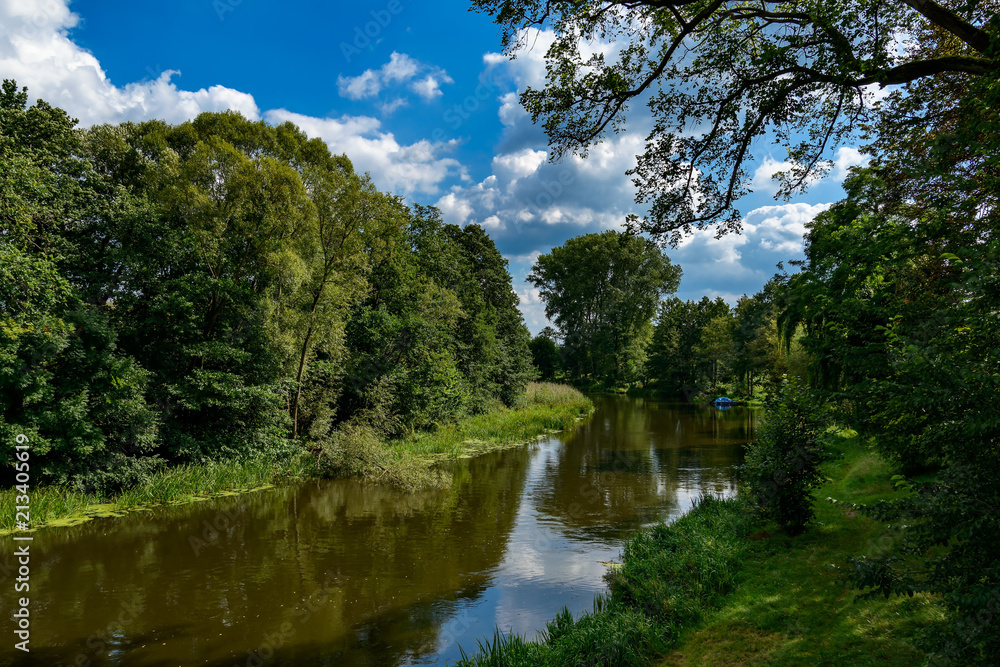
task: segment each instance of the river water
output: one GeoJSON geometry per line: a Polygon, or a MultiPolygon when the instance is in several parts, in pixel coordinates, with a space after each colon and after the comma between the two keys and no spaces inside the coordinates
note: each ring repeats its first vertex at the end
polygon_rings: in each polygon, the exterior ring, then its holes
{"type": "MultiPolygon", "coordinates": [[[[629,397],[597,395],[595,415],[576,429],[546,438],[536,444],[481,456],[453,465],[454,483],[446,490],[411,493],[341,480],[308,483],[36,532],[31,547],[31,654],[14,650],[12,613],[17,596],[11,571],[0,571],[0,604],[5,620],[0,665],[77,665],[259,667],[266,665],[374,665],[444,664],[500,629],[532,636],[566,604],[575,614],[592,607],[594,596],[604,590],[605,562],[618,559],[624,539],[638,528],[682,514],[701,493],[734,494],[734,470],[753,425],[753,410],[701,408],[629,397]]],[[[6,537],[0,562],[12,563],[15,543],[6,537]]]]}

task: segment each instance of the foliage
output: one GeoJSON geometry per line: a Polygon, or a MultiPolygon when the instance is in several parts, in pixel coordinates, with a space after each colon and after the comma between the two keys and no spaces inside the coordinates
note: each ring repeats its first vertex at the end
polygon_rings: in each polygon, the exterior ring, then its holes
{"type": "Polygon", "coordinates": [[[806,0],[790,2],[724,2],[720,0],[546,0],[472,0],[473,8],[491,14],[502,29],[505,49],[512,55],[530,39],[529,28],[547,28],[556,35],[546,54],[547,80],[542,89],[527,88],[520,100],[535,121],[542,121],[557,158],[569,150],[584,153],[609,132],[623,129],[629,104],[647,103],[655,120],[633,174],[639,190],[637,200],[652,204],[640,227],[655,234],[669,234],[674,244],[694,226],[721,221],[721,231],[739,230],[742,218],[733,203],[748,191],[750,151],[755,141],[770,131],[788,149],[791,166],[781,189],[786,193],[808,184],[810,177],[829,168],[828,148],[869,121],[895,122],[905,132],[923,132],[926,126],[913,118],[935,119],[935,105],[924,105],[925,90],[911,103],[903,93],[877,104],[866,86],[914,83],[912,89],[991,75],[997,69],[996,51],[989,49],[996,3],[931,2],[927,0],[886,3],[869,0],[823,3],[806,0]],[[899,34],[929,34],[905,50],[895,47],[899,34]],[[586,42],[600,38],[621,45],[610,52],[586,47],[586,42]]]}
{"type": "Polygon", "coordinates": [[[539,335],[532,339],[529,344],[533,362],[541,380],[545,381],[554,379],[557,373],[562,370],[562,361],[558,346],[555,341],[550,338],[539,335]]]}
{"type": "Polygon", "coordinates": [[[775,521],[792,535],[800,534],[815,515],[812,493],[826,478],[820,467],[831,455],[824,437],[824,416],[819,397],[815,392],[793,380],[787,380],[777,396],[768,401],[766,412],[756,431],[753,442],[747,448],[746,461],[741,470],[743,490],[763,515],[775,521]]]}
{"type": "Polygon", "coordinates": [[[994,131],[998,89],[994,77],[928,83],[908,105],[914,113],[935,107],[944,111],[931,127],[894,127],[878,140],[883,152],[871,170],[857,174],[845,200],[814,224],[805,272],[790,282],[788,321],[803,321],[822,379],[862,432],[881,453],[902,465],[901,497],[859,507],[860,512],[905,528],[891,553],[854,559],[851,581],[870,595],[912,595],[923,591],[940,595],[950,614],[946,626],[924,634],[920,644],[935,660],[961,664],[989,664],[1000,648],[997,613],[1000,526],[997,522],[997,420],[991,406],[997,391],[997,313],[1000,303],[997,285],[998,231],[995,160],[1000,151],[994,131]]]}
{"type": "Polygon", "coordinates": [[[679,284],[681,272],[655,244],[644,238],[608,230],[604,232],[575,237],[538,258],[528,278],[538,289],[546,305],[546,314],[559,328],[562,337],[566,371],[578,378],[586,378],[614,386],[636,381],[641,374],[645,348],[652,332],[651,321],[661,297],[674,291],[679,284]]]}
{"type": "MultiPolygon", "coordinates": [[[[683,636],[663,665],[673,667],[728,664],[755,665],[843,665],[909,667],[920,664],[926,655],[912,644],[914,633],[941,624],[944,611],[932,595],[919,593],[913,597],[860,600],[845,592],[844,554],[883,554],[899,540],[899,530],[886,531],[885,525],[852,511],[842,504],[817,501],[815,528],[793,539],[767,526],[752,536],[754,548],[741,566],[738,586],[722,600],[719,610],[683,636]]],[[[832,496],[852,503],[869,503],[895,495],[890,477],[897,468],[870,450],[856,433],[844,431],[831,434],[831,445],[839,455],[822,468],[829,479],[815,492],[818,499],[832,496]]]]}
{"type": "Polygon", "coordinates": [[[0,93],[0,429],[9,463],[14,432],[29,435],[42,479],[105,495],[150,480],[162,466],[228,460],[276,460],[333,447],[338,468],[376,469],[388,454],[384,438],[517,403],[532,375],[529,341],[505,261],[481,227],[444,225],[436,209],[406,205],[354,172],[350,161],[288,123],[275,127],[231,113],[206,113],[174,127],[159,121],[75,129],[75,120],[40,100],[29,107],[26,91],[7,80],[0,93]]]}

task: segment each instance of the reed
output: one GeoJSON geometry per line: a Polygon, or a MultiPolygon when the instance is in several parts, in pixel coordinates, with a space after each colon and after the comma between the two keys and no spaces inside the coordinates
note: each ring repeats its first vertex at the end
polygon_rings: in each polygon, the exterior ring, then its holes
{"type": "Polygon", "coordinates": [[[397,457],[422,456],[454,457],[479,453],[485,450],[528,441],[550,432],[569,429],[584,415],[593,411],[593,403],[574,387],[549,383],[530,383],[527,388],[524,397],[517,407],[511,409],[502,407],[489,413],[467,417],[454,424],[443,425],[434,431],[412,434],[393,444],[393,451],[397,457]]]}
{"type": "MultiPolygon", "coordinates": [[[[243,491],[270,485],[278,481],[308,476],[311,471],[311,461],[307,455],[280,462],[263,459],[253,459],[206,463],[202,465],[187,465],[170,468],[153,475],[144,482],[109,498],[54,486],[44,486],[30,491],[30,526],[35,528],[61,521],[76,522],[101,514],[122,512],[150,506],[187,502],[194,499],[211,497],[222,493],[243,491]]],[[[0,534],[12,532],[16,529],[16,489],[0,490],[0,534]]]]}

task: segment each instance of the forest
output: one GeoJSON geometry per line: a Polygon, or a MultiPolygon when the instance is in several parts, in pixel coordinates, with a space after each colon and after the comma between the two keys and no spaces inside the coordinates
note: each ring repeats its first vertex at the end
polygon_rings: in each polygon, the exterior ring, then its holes
{"type": "Polygon", "coordinates": [[[5,80],[0,98],[0,397],[0,439],[9,444],[19,432],[31,439],[38,481],[103,495],[134,486],[165,466],[231,459],[277,460],[305,450],[321,452],[327,468],[351,467],[349,440],[393,437],[518,403],[534,375],[525,328],[505,261],[481,227],[445,225],[436,209],[404,203],[353,170],[350,160],[288,123],[275,127],[231,113],[206,113],[176,127],[157,121],[78,128],[66,112],[40,101],[28,106],[27,90],[5,80]]]}

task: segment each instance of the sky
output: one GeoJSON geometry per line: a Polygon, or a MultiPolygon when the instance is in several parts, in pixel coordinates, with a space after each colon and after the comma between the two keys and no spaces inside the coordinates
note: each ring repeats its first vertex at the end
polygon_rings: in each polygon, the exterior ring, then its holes
{"type": "MultiPolygon", "coordinates": [[[[488,16],[470,12],[468,0],[355,0],[349,3],[245,0],[178,0],[152,3],[112,0],[0,0],[0,79],[14,78],[31,96],[63,108],[83,126],[158,118],[177,124],[206,111],[236,110],[249,118],[276,124],[291,120],[310,136],[320,136],[335,153],[346,153],[358,171],[370,173],[376,185],[411,202],[438,206],[447,223],[483,225],[508,261],[528,328],[535,334],[548,323],[537,290],[524,280],[537,256],[577,235],[622,228],[628,213],[643,214],[627,171],[643,147],[650,112],[642,107],[633,108],[628,130],[593,148],[588,158],[570,157],[550,162],[547,138],[518,104],[519,91],[544,84],[544,55],[553,35],[539,30],[514,61],[501,54],[500,32],[488,16]]],[[[716,239],[714,230],[698,231],[667,253],[684,274],[677,296],[687,300],[721,296],[732,304],[743,294],[754,294],[776,271],[776,263],[802,258],[805,223],[843,196],[841,184],[849,168],[864,161],[856,146],[838,146],[829,156],[835,165],[828,176],[794,199],[775,201],[772,174],[788,165],[783,147],[764,141],[754,147],[752,193],[736,203],[743,216],[743,233],[716,239]]],[[[614,50],[614,44],[596,44],[587,48],[614,50]]]]}

